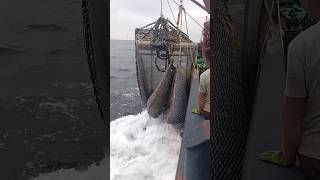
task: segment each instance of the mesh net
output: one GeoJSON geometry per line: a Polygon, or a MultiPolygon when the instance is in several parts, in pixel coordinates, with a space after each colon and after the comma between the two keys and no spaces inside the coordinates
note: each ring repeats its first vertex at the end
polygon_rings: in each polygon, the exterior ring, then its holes
{"type": "Polygon", "coordinates": [[[139,87],[141,96],[147,107],[149,115],[155,118],[159,117],[164,112],[166,122],[173,125],[178,129],[182,129],[185,121],[186,107],[188,103],[188,91],[190,84],[193,64],[196,56],[196,47],[186,34],[181,31],[167,19],[160,17],[158,20],[144,27],[136,29],[135,35],[136,49],[137,74],[139,87]]]}
{"type": "Polygon", "coordinates": [[[163,111],[164,107],[167,105],[169,97],[169,95],[176,69],[173,65],[174,64],[170,64],[170,65],[167,69],[161,81],[153,93],[152,93],[147,102],[147,108],[149,115],[153,117],[154,118],[158,118],[163,111]]]}
{"type": "Polygon", "coordinates": [[[176,70],[172,88],[172,90],[169,104],[168,111],[166,114],[166,122],[169,124],[183,124],[185,120],[185,116],[188,102],[188,97],[186,89],[186,84],[185,71],[179,65],[176,70]]]}
{"type": "Polygon", "coordinates": [[[215,1],[215,5],[214,12],[211,16],[211,38],[210,42],[212,53],[210,68],[211,70],[210,77],[211,75],[210,89],[211,97],[211,115],[212,119],[211,124],[211,140],[210,151],[211,171],[210,178],[216,180],[232,180],[241,179],[242,163],[245,151],[246,140],[248,132],[249,123],[246,117],[245,105],[241,83],[240,64],[240,60],[231,27],[228,25],[232,23],[227,11],[226,4],[222,1],[215,1]]]}

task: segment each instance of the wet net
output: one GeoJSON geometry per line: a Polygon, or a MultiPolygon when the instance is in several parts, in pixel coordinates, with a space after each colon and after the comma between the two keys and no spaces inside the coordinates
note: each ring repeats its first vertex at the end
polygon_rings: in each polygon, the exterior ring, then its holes
{"type": "Polygon", "coordinates": [[[137,74],[138,83],[142,99],[146,105],[149,115],[156,119],[158,117],[163,113],[167,123],[173,125],[178,129],[182,128],[185,120],[186,108],[188,100],[188,90],[190,86],[192,71],[196,55],[196,45],[190,40],[188,36],[179,29],[168,20],[161,16],[157,21],[141,28],[137,28],[135,34],[136,52],[137,74]]]}
{"type": "Polygon", "coordinates": [[[242,167],[245,151],[246,142],[249,126],[249,121],[246,115],[245,104],[241,82],[240,61],[240,57],[237,51],[237,48],[233,31],[231,25],[231,19],[227,11],[225,1],[217,0],[214,5],[214,9],[211,15],[211,21],[210,44],[212,53],[210,66],[211,72],[210,74],[211,78],[210,86],[211,92],[211,115],[212,119],[211,124],[211,140],[210,150],[211,172],[210,176],[212,180],[241,180],[242,167]]]}

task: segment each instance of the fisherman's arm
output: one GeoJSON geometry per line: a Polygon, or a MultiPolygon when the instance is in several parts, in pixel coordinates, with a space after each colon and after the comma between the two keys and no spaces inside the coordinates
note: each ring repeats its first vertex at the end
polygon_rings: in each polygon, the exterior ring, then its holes
{"type": "Polygon", "coordinates": [[[290,162],[288,163],[293,163],[296,161],[296,157],[301,138],[302,132],[302,124],[305,113],[305,98],[296,98],[286,97],[284,106],[283,111],[284,134],[284,150],[283,150],[287,160],[290,162]]]}
{"type": "Polygon", "coordinates": [[[205,105],[206,93],[206,80],[204,75],[202,74],[200,75],[199,90],[198,101],[199,105],[199,109],[202,113],[205,105]]]}
{"type": "Polygon", "coordinates": [[[200,92],[199,93],[198,101],[199,105],[199,109],[202,113],[204,110],[206,96],[206,93],[200,92]]]}
{"type": "Polygon", "coordinates": [[[306,47],[304,39],[299,39],[294,41],[289,45],[288,54],[287,71],[286,78],[285,99],[283,111],[284,135],[284,153],[288,161],[295,162],[296,158],[297,151],[299,146],[302,133],[302,123],[304,118],[305,112],[305,104],[307,97],[305,70],[306,62],[306,52],[305,47],[306,47]]]}
{"type": "Polygon", "coordinates": [[[282,118],[284,127],[283,132],[284,137],[283,148],[282,150],[272,150],[264,152],[260,155],[260,159],[277,165],[284,166],[289,166],[293,164],[296,160],[297,151],[300,144],[302,133],[302,125],[306,108],[306,103],[307,96],[305,72],[306,64],[306,47],[305,39],[294,39],[289,46],[288,51],[287,71],[286,76],[285,101],[284,103],[283,114],[282,118]]]}

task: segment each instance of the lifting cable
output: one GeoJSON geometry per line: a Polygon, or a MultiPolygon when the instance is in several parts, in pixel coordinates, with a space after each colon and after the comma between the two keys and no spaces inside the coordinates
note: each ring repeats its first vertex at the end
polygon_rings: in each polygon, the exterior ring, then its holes
{"type": "Polygon", "coordinates": [[[172,15],[175,23],[177,23],[176,19],[175,18],[173,11],[170,4],[168,0],[166,0],[170,9],[172,15]]]}
{"type": "MultiPolygon", "coordinates": [[[[185,12],[197,25],[202,29],[204,29],[204,27],[192,17],[189,13],[185,11],[185,12]]],[[[175,0],[171,0],[178,6],[180,6],[175,0]]]]}
{"type": "Polygon", "coordinates": [[[179,22],[181,18],[181,21],[179,33],[179,37],[180,41],[179,44],[180,48],[179,52],[180,50],[179,55],[179,61],[181,66],[181,62],[182,48],[182,43],[181,45],[182,39],[182,34],[181,36],[182,32],[182,20],[183,22],[182,18],[183,8],[182,4],[183,0],[180,0],[181,5],[179,7],[179,12],[180,16],[178,17],[180,17],[179,22]]]}
{"type": "Polygon", "coordinates": [[[163,14],[162,10],[163,10],[162,4],[162,0],[160,0],[161,4],[161,15],[160,13],[161,17],[163,14]]]}
{"type": "MultiPolygon", "coordinates": [[[[170,4],[168,0],[166,0],[170,9],[172,15],[174,20],[176,23],[179,30],[179,50],[180,48],[179,58],[180,66],[182,62],[182,34],[183,12],[186,25],[185,23],[187,34],[188,38],[189,37],[189,33],[187,21],[187,15],[201,28],[203,29],[203,25],[202,27],[190,14],[188,14],[182,4],[183,0],[180,0],[180,5],[174,0],[172,0],[175,4],[179,6],[179,13],[176,21],[173,11],[170,4]]],[[[191,54],[192,62],[192,63],[195,68],[194,58],[193,60],[193,55],[191,52],[191,48],[189,45],[185,48],[187,48],[187,52],[191,54]]],[[[155,64],[158,70],[162,72],[166,69],[167,65],[167,63],[166,61],[165,69],[160,69],[158,66],[157,61],[158,57],[155,58],[155,64]]],[[[163,4],[162,0],[160,0],[161,2],[161,18],[163,15],[163,4]]],[[[168,60],[170,61],[169,58],[168,60]]],[[[157,55],[158,56],[158,52],[157,55]]]]}
{"type": "MultiPolygon", "coordinates": [[[[275,22],[273,21],[272,14],[274,11],[275,5],[276,7],[277,13],[276,11],[277,19],[278,27],[277,27],[279,32],[278,33],[279,38],[282,52],[282,55],[284,59],[284,62],[286,62],[286,55],[283,40],[282,28],[281,19],[280,5],[279,0],[273,0],[271,3],[271,7],[269,7],[268,2],[265,0],[264,1],[264,7],[268,16],[270,24],[275,25],[275,22]]],[[[268,38],[267,36],[266,36],[264,42],[265,44],[268,38]]]]}
{"type": "Polygon", "coordinates": [[[187,22],[186,13],[185,9],[184,8],[185,17],[186,29],[188,37],[189,37],[188,28],[187,22]]]}

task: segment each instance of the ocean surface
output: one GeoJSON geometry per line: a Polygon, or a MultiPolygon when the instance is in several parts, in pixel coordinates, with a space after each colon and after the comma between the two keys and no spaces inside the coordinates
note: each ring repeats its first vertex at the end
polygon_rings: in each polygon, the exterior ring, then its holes
{"type": "Polygon", "coordinates": [[[111,40],[110,43],[110,117],[112,121],[123,116],[136,114],[142,112],[142,104],[140,96],[137,82],[135,56],[135,46],[134,41],[126,40],[111,40]]]}
{"type": "Polygon", "coordinates": [[[109,157],[105,155],[108,149],[106,128],[99,116],[93,93],[87,64],[84,52],[82,36],[81,0],[57,0],[53,1],[45,0],[0,0],[0,21],[1,25],[0,42],[0,134],[0,179],[6,180],[43,179],[62,179],[75,180],[83,179],[92,179],[103,180],[108,179],[107,173],[109,157]]]}

